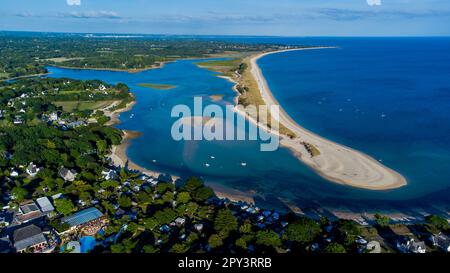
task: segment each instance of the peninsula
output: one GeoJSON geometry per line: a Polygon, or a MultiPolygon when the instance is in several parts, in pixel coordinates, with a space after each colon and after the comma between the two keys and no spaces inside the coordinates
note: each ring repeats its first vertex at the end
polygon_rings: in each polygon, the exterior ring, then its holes
{"type": "MultiPolygon", "coordinates": [[[[302,127],[287,114],[280,105],[279,117],[279,129],[277,133],[280,137],[280,144],[290,149],[298,159],[311,168],[324,178],[333,182],[354,187],[373,190],[385,190],[398,188],[407,184],[406,180],[402,175],[382,164],[370,156],[349,147],[328,140],[302,127]]],[[[225,77],[236,83],[233,89],[238,93],[236,104],[257,106],[263,104],[270,106],[280,104],[273,95],[257,63],[260,58],[272,54],[296,50],[319,50],[333,47],[300,47],[253,53],[246,56],[239,63],[238,59],[230,60],[227,64],[226,61],[201,63],[199,65],[222,73],[221,77],[225,77]]],[[[244,111],[236,106],[236,111],[246,116],[249,121],[267,130],[271,127],[269,117],[259,117],[244,111]]]]}
{"type": "MultiPolygon", "coordinates": [[[[280,107],[279,123],[295,133],[296,137],[292,138],[285,135],[281,135],[281,144],[291,149],[297,156],[300,160],[315,170],[318,174],[327,179],[334,182],[355,187],[376,190],[384,190],[396,188],[406,185],[406,180],[403,176],[391,169],[383,165],[371,157],[363,153],[326,139],[302,127],[297,123],[280,107]],[[320,152],[316,155],[308,151],[308,147],[305,143],[312,145],[320,152]]],[[[321,48],[308,48],[292,49],[262,53],[251,57],[250,61],[251,67],[251,73],[256,80],[262,98],[267,105],[279,105],[272,93],[257,63],[257,60],[267,55],[292,50],[303,50],[322,49],[321,48]]]]}

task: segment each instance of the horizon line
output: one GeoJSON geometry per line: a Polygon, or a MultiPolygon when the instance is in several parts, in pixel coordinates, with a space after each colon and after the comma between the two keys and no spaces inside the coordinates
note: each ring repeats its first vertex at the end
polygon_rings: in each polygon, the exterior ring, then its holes
{"type": "Polygon", "coordinates": [[[79,35],[84,34],[84,35],[93,34],[114,35],[123,36],[127,35],[142,36],[189,36],[206,37],[210,36],[221,37],[243,37],[266,38],[397,38],[406,38],[429,37],[429,38],[436,37],[450,37],[450,35],[425,35],[427,34],[419,35],[358,35],[354,36],[350,35],[287,35],[262,35],[240,34],[186,34],[152,33],[136,33],[128,32],[130,33],[122,32],[79,32],[57,31],[44,31],[22,30],[8,30],[0,29],[0,33],[3,32],[13,32],[30,33],[53,34],[75,34],[79,35]]]}

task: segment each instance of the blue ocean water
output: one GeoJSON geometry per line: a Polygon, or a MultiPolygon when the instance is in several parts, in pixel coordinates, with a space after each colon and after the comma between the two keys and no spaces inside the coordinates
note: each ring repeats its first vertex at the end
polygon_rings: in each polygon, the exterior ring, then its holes
{"type": "Polygon", "coordinates": [[[263,205],[284,207],[283,200],[300,206],[323,205],[367,209],[427,207],[438,204],[450,205],[450,38],[283,38],[221,37],[220,39],[254,43],[270,43],[300,45],[331,45],[339,48],[304,51],[295,51],[270,55],[258,60],[259,64],[273,93],[288,114],[304,127],[335,141],[365,152],[404,175],[408,181],[408,185],[399,189],[386,191],[371,191],[342,186],[324,180],[302,164],[286,149],[282,148],[274,152],[259,152],[259,142],[251,141],[191,141],[175,142],[170,136],[170,129],[174,120],[169,115],[173,105],[184,104],[192,106],[193,96],[202,96],[206,104],[213,103],[208,96],[216,94],[224,95],[221,106],[232,102],[235,95],[231,89],[232,83],[217,77],[215,73],[197,67],[194,60],[185,60],[167,64],[164,68],[135,73],[49,68],[52,77],[67,77],[83,79],[100,79],[112,83],[124,82],[130,86],[138,102],[131,111],[121,114],[119,128],[140,131],[144,136],[133,140],[127,152],[129,157],[138,164],[148,168],[186,176],[197,175],[207,180],[243,190],[255,190],[258,194],[256,201],[263,205]],[[138,83],[159,83],[176,85],[174,90],[157,90],[140,87],[138,83]]]}

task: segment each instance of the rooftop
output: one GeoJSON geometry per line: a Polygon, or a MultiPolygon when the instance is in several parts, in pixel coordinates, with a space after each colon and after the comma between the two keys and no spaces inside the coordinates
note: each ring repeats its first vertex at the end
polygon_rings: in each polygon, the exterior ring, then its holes
{"type": "Polygon", "coordinates": [[[70,227],[78,226],[99,218],[103,216],[102,212],[101,212],[96,208],[94,207],[90,207],[92,208],[85,209],[78,212],[69,216],[65,217],[61,220],[61,222],[69,224],[70,227]]]}
{"type": "Polygon", "coordinates": [[[14,236],[13,234],[14,242],[14,246],[18,252],[19,251],[22,250],[34,245],[46,242],[46,240],[42,233],[41,229],[38,227],[34,225],[29,225],[22,228],[20,228],[14,231],[14,236]]]}
{"type": "Polygon", "coordinates": [[[42,212],[45,213],[49,212],[54,211],[54,208],[50,201],[47,197],[41,197],[36,200],[37,203],[41,209],[42,212]]]}

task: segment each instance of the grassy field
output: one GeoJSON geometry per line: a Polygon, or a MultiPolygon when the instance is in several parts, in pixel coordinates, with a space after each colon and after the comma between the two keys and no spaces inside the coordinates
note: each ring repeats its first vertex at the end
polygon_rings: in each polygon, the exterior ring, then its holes
{"type": "Polygon", "coordinates": [[[106,101],[69,101],[53,102],[58,106],[62,106],[64,110],[64,111],[68,111],[81,110],[79,111],[86,110],[94,110],[96,109],[103,108],[109,105],[113,102],[112,100],[108,100],[106,101]]]}
{"type": "Polygon", "coordinates": [[[200,67],[205,68],[212,71],[218,72],[226,76],[232,77],[233,75],[233,71],[239,66],[242,61],[241,59],[230,59],[228,60],[219,60],[209,61],[199,62],[195,63],[200,67]]]}
{"type": "Polygon", "coordinates": [[[87,92],[84,90],[66,90],[64,91],[59,91],[60,94],[78,94],[83,92],[87,92]]]}
{"type": "Polygon", "coordinates": [[[9,75],[8,73],[0,72],[0,79],[6,79],[10,76],[9,75]]]}
{"type": "Polygon", "coordinates": [[[144,83],[140,83],[139,86],[145,87],[153,89],[162,90],[168,90],[176,88],[176,86],[167,84],[160,84],[144,83]]]}
{"type": "Polygon", "coordinates": [[[48,61],[58,63],[60,63],[68,61],[77,60],[81,60],[85,58],[81,57],[71,58],[62,57],[58,57],[56,58],[52,58],[44,59],[44,61],[48,61]]]}

